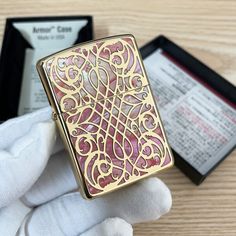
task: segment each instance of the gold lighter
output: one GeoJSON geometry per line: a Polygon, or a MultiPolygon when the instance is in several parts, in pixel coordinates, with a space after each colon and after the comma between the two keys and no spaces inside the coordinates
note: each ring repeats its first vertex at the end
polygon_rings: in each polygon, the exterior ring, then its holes
{"type": "Polygon", "coordinates": [[[134,182],[173,165],[173,158],[156,106],[140,54],[135,39],[132,35],[120,35],[79,44],[44,58],[37,63],[37,68],[53,111],[53,117],[59,128],[62,137],[69,151],[75,176],[80,186],[81,192],[86,199],[102,195],[134,182]]]}

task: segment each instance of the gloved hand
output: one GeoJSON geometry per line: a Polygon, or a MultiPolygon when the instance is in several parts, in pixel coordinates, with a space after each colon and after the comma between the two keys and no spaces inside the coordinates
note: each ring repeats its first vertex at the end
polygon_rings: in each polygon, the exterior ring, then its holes
{"type": "Polygon", "coordinates": [[[0,125],[0,235],[6,236],[11,235],[41,235],[45,236],[50,235],[56,236],[65,235],[102,236],[111,235],[133,235],[132,224],[146,221],[155,220],[169,211],[172,202],[170,192],[163,182],[156,178],[149,178],[130,186],[93,200],[84,200],[76,190],[77,186],[69,162],[69,157],[57,135],[56,129],[54,123],[50,118],[51,112],[50,108],[45,108],[29,114],[13,119],[7,121],[0,125]]]}

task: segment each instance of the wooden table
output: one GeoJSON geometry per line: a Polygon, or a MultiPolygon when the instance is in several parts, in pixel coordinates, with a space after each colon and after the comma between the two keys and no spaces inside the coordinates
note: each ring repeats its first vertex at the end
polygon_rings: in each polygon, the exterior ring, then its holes
{"type": "MultiPolygon", "coordinates": [[[[196,1],[182,0],[167,0],[163,1],[139,0],[101,1],[61,0],[54,1],[44,0],[35,1],[31,0],[20,1],[12,0],[0,0],[0,37],[2,38],[4,28],[5,18],[15,16],[59,15],[94,14],[95,32],[96,38],[121,33],[131,33],[135,35],[140,46],[160,34],[166,35],[221,74],[231,82],[236,84],[236,1],[219,0],[200,0],[196,1]]],[[[173,207],[171,212],[158,221],[135,225],[134,229],[135,235],[186,236],[203,235],[236,236],[236,152],[234,152],[213,172],[201,186],[196,187],[175,167],[160,176],[171,189],[173,197],[173,207]]]]}

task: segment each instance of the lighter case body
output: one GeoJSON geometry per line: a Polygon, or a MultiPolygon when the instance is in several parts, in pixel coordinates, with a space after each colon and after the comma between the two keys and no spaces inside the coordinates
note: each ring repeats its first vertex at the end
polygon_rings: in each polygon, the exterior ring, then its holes
{"type": "Polygon", "coordinates": [[[81,193],[87,198],[99,196],[141,179],[173,165],[173,159],[149,83],[134,37],[130,35],[121,35],[80,44],[42,59],[36,65],[53,111],[53,117],[57,124],[65,144],[69,151],[75,176],[80,185],[81,193]]]}

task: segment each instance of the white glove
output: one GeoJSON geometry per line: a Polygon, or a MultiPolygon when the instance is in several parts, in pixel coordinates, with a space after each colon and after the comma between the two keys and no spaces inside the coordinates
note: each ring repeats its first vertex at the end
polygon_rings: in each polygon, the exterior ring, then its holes
{"type": "Polygon", "coordinates": [[[155,220],[169,211],[172,201],[170,192],[163,182],[156,178],[149,178],[143,181],[93,200],[84,200],[76,190],[77,186],[68,161],[68,155],[56,133],[54,123],[50,118],[51,112],[50,108],[45,108],[29,114],[13,119],[7,121],[0,125],[0,235],[41,235],[45,236],[50,235],[56,236],[65,235],[102,236],[111,235],[133,235],[132,224],[146,221],[155,220]]]}

